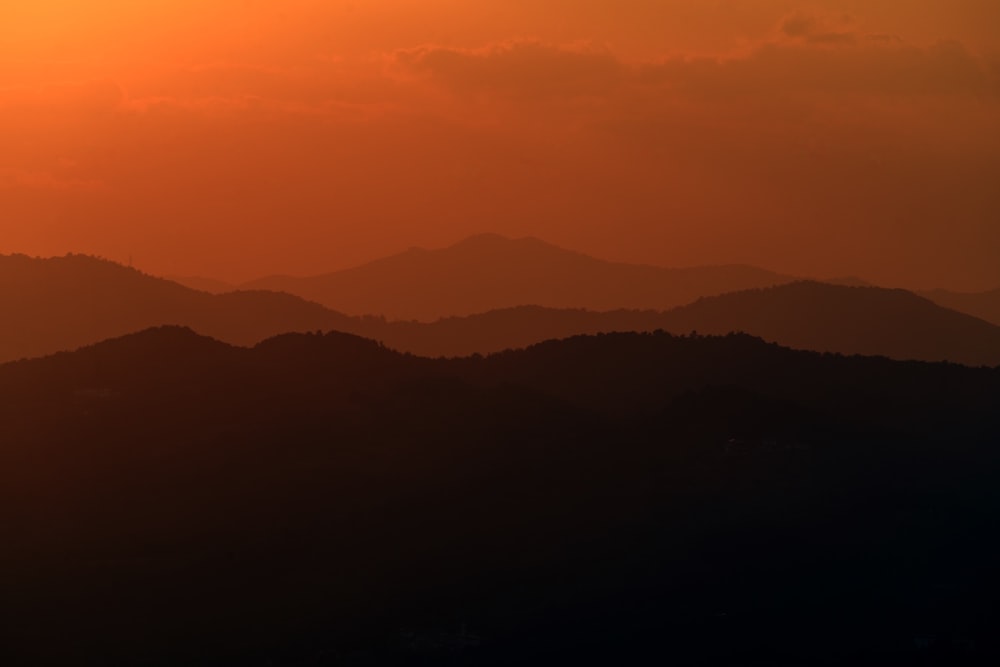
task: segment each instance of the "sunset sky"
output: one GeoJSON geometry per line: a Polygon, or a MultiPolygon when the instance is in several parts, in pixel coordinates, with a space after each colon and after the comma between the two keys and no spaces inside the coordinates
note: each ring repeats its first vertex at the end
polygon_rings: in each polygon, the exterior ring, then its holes
{"type": "Polygon", "coordinates": [[[414,246],[438,247],[478,232],[529,235],[605,258],[675,266],[746,262],[782,272],[824,277],[856,275],[887,285],[982,289],[1000,287],[1000,2],[984,0],[126,0],[6,0],[0,4],[0,252],[45,255],[84,252],[128,262],[150,272],[242,280],[272,273],[310,274],[341,268],[414,246]]]}

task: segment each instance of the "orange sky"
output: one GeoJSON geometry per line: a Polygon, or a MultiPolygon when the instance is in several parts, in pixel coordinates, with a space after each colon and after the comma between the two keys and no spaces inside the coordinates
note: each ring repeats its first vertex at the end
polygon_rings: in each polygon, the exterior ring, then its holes
{"type": "Polygon", "coordinates": [[[152,273],[201,274],[236,280],[274,272],[315,274],[414,246],[440,246],[481,231],[534,236],[604,257],[669,265],[745,262],[792,273],[825,276],[854,274],[887,284],[975,289],[1000,286],[1000,4],[995,0],[475,0],[14,0],[0,3],[0,251],[47,255],[82,251],[136,264],[152,273]]]}

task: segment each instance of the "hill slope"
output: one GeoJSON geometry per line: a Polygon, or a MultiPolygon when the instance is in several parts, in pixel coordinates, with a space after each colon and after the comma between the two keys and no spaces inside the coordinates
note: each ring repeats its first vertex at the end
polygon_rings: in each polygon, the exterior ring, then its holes
{"type": "Polygon", "coordinates": [[[731,331],[742,331],[795,348],[868,355],[882,355],[897,359],[944,360],[974,365],[1000,365],[1000,328],[977,318],[941,307],[926,299],[904,290],[867,287],[847,287],[804,281],[762,290],[752,290],[703,299],[667,313],[664,318],[665,328],[680,332],[693,330],[719,334],[731,331]]]}
{"type": "Polygon", "coordinates": [[[198,276],[180,276],[168,275],[163,277],[166,279],[192,289],[199,291],[215,294],[220,294],[240,290],[236,285],[217,279],[198,276]]]}
{"type": "Polygon", "coordinates": [[[246,284],[245,288],[285,291],[352,315],[371,314],[398,320],[432,320],[524,305],[597,310],[627,309],[664,309],[688,303],[698,297],[788,282],[792,278],[747,266],[729,266],[676,269],[608,262],[553,246],[533,238],[509,239],[495,235],[479,235],[443,249],[431,250],[416,249],[343,271],[308,278],[272,277],[246,284]]]}
{"type": "Polygon", "coordinates": [[[1000,326],[1000,289],[991,290],[986,292],[968,293],[938,289],[918,293],[944,307],[966,313],[1000,326]]]}
{"type": "Polygon", "coordinates": [[[896,359],[955,362],[972,365],[1000,365],[1000,327],[942,307],[906,291],[869,287],[851,287],[804,281],[758,290],[741,291],[704,299],[666,312],[621,310],[600,313],[581,310],[566,310],[526,307],[500,310],[461,318],[446,318],[430,324],[395,322],[365,332],[398,349],[430,356],[496,352],[511,347],[522,347],[550,338],[615,331],[650,331],[662,329],[676,333],[698,332],[719,335],[739,330],[788,347],[846,354],[881,355],[896,359]]]}
{"type": "Polygon", "coordinates": [[[0,362],[25,357],[33,357],[73,348],[154,326],[172,324],[189,326],[204,334],[238,344],[252,344],[264,338],[288,331],[342,328],[349,318],[286,294],[247,291],[213,295],[183,287],[173,282],[150,276],[112,262],[79,255],[47,259],[16,256],[0,256],[0,309],[6,321],[0,332],[0,362]]]}

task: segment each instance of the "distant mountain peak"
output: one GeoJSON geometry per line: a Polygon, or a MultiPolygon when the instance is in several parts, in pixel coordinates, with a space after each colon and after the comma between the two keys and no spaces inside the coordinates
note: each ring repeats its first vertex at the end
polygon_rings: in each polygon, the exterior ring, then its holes
{"type": "Polygon", "coordinates": [[[594,310],[629,309],[665,309],[691,302],[700,296],[720,294],[750,287],[763,287],[787,282],[793,278],[753,267],[731,266],[674,269],[651,265],[610,261],[558,246],[532,236],[512,238],[491,232],[470,236],[454,244],[430,250],[413,249],[341,271],[303,278],[273,277],[248,283],[243,286],[288,292],[350,315],[374,314],[392,319],[431,321],[442,317],[463,315],[530,304],[556,308],[586,308],[594,310]]]}

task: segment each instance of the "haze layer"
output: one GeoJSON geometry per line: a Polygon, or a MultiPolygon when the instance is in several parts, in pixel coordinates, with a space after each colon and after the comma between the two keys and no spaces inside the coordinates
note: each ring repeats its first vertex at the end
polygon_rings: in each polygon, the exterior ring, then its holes
{"type": "Polygon", "coordinates": [[[2,4],[0,18],[0,251],[47,255],[87,251],[165,274],[204,274],[236,281],[273,273],[317,274],[418,245],[436,247],[480,231],[541,236],[561,245],[619,260],[670,265],[749,263],[796,275],[860,275],[883,284],[980,290],[1000,284],[997,174],[1000,168],[1000,5],[992,0],[915,1],[889,0],[702,2],[667,0],[404,1],[228,0],[36,0],[2,4]]]}

